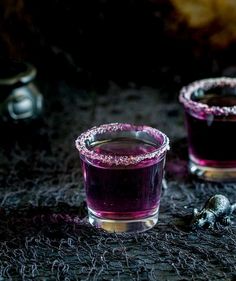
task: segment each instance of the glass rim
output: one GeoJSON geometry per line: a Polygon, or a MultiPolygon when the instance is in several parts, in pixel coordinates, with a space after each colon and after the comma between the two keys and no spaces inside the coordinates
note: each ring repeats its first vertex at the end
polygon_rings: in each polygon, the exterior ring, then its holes
{"type": "Polygon", "coordinates": [[[199,89],[208,90],[212,88],[220,88],[225,86],[232,87],[236,87],[236,78],[224,77],[218,77],[214,78],[211,78],[198,80],[191,83],[181,89],[179,97],[179,101],[184,105],[184,107],[196,113],[204,113],[207,115],[215,115],[219,116],[236,115],[236,106],[210,106],[201,102],[192,100],[191,96],[193,92],[199,89]]]}
{"type": "Polygon", "coordinates": [[[83,133],[76,139],[75,144],[77,149],[81,155],[91,160],[96,160],[101,162],[110,166],[114,165],[117,166],[123,166],[134,165],[140,163],[141,161],[161,157],[165,151],[169,150],[169,138],[163,133],[157,129],[144,125],[136,125],[125,123],[110,123],[108,124],[104,124],[99,126],[95,126],[83,133]],[[95,135],[100,134],[116,132],[121,132],[123,131],[141,131],[146,133],[150,136],[161,141],[161,145],[155,150],[151,152],[146,153],[142,153],[138,155],[112,155],[100,153],[93,151],[88,149],[87,145],[87,141],[92,139],[95,135]]]}

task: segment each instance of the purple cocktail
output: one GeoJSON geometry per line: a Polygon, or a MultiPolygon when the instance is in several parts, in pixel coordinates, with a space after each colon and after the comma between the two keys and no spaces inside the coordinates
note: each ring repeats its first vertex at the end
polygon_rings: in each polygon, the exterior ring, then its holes
{"type": "Polygon", "coordinates": [[[232,181],[236,180],[236,149],[235,151],[236,137],[236,78],[218,78],[201,80],[193,83],[188,86],[183,88],[180,95],[180,101],[184,104],[186,120],[186,125],[188,133],[189,151],[190,162],[189,166],[192,173],[204,179],[215,181],[232,181]]]}
{"type": "Polygon", "coordinates": [[[123,232],[134,231],[143,231],[152,227],[157,221],[160,201],[163,172],[166,151],[168,148],[168,138],[158,130],[145,126],[137,126],[126,124],[120,124],[116,123],[95,127],[84,133],[77,139],[76,144],[81,156],[83,173],[88,207],[89,211],[89,220],[93,225],[104,228],[109,231],[123,232]]]}

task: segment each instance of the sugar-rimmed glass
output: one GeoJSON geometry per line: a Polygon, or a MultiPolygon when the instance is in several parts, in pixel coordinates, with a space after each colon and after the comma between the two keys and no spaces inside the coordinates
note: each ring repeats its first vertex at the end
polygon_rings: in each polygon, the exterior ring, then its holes
{"type": "Polygon", "coordinates": [[[185,110],[186,124],[188,134],[189,152],[189,156],[190,160],[189,165],[190,172],[201,178],[212,181],[236,181],[236,148],[235,150],[236,141],[236,78],[218,77],[220,78],[213,78],[196,81],[182,88],[180,95],[180,101],[184,106],[185,110]]]}
{"type": "Polygon", "coordinates": [[[144,231],[152,227],[157,223],[161,192],[161,188],[166,151],[169,147],[169,140],[166,135],[156,129],[146,126],[137,126],[129,124],[115,123],[93,127],[93,128],[81,134],[76,141],[76,146],[80,153],[89,215],[89,220],[92,225],[99,227],[111,232],[127,232],[144,231]]]}

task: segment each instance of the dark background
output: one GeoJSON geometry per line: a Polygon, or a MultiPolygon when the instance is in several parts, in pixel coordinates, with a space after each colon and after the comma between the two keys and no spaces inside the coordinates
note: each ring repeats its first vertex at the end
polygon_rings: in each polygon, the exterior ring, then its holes
{"type": "MultiPolygon", "coordinates": [[[[236,12],[235,1],[196,0],[0,0],[0,57],[32,62],[38,70],[37,82],[44,97],[44,114],[39,123],[5,124],[0,130],[0,280],[72,281],[76,280],[117,281],[135,280],[146,281],[166,280],[177,281],[191,280],[202,281],[235,280],[236,235],[235,216],[232,224],[226,227],[219,225],[213,230],[190,231],[189,226],[194,208],[201,209],[208,198],[216,193],[226,195],[232,204],[236,202],[235,183],[213,183],[194,178],[187,172],[188,158],[186,134],[184,127],[183,110],[177,99],[180,87],[197,79],[222,75],[234,76],[236,72],[236,12]],[[170,137],[171,148],[167,155],[165,173],[168,188],[163,193],[158,224],[151,230],[140,234],[109,234],[93,227],[86,221],[87,209],[79,156],[74,144],[76,137],[92,126],[111,122],[124,122],[150,125],[166,133],[170,137]]],[[[0,73],[4,73],[3,67],[0,63],[0,73]]]]}
{"type": "Polygon", "coordinates": [[[236,6],[230,1],[226,1],[222,4],[214,1],[146,0],[121,0],[117,1],[99,0],[68,0],[53,0],[43,1],[17,0],[13,1],[1,0],[0,5],[0,56],[10,58],[26,60],[34,64],[39,69],[39,76],[48,79],[64,79],[73,83],[82,88],[87,87],[97,88],[105,86],[111,80],[126,87],[131,81],[137,85],[150,85],[154,86],[171,85],[177,89],[183,84],[199,78],[229,74],[234,74],[235,56],[236,21],[235,17],[236,6]]]}

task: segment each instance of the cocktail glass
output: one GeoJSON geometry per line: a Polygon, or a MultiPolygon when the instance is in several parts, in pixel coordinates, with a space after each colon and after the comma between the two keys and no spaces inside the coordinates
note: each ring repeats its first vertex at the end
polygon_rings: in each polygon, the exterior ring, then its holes
{"type": "Polygon", "coordinates": [[[166,135],[156,129],[146,126],[137,126],[129,124],[115,123],[94,127],[86,132],[81,134],[76,141],[76,146],[80,153],[89,215],[89,222],[96,227],[102,228],[110,232],[141,232],[151,228],[157,223],[161,194],[161,189],[166,152],[169,147],[169,140],[166,135]]]}
{"type": "Polygon", "coordinates": [[[189,153],[189,168],[191,173],[206,180],[215,181],[236,181],[236,78],[221,77],[217,78],[205,79],[194,82],[187,86],[182,88],[180,95],[180,101],[183,105],[185,110],[186,126],[188,135],[189,153]]]}

